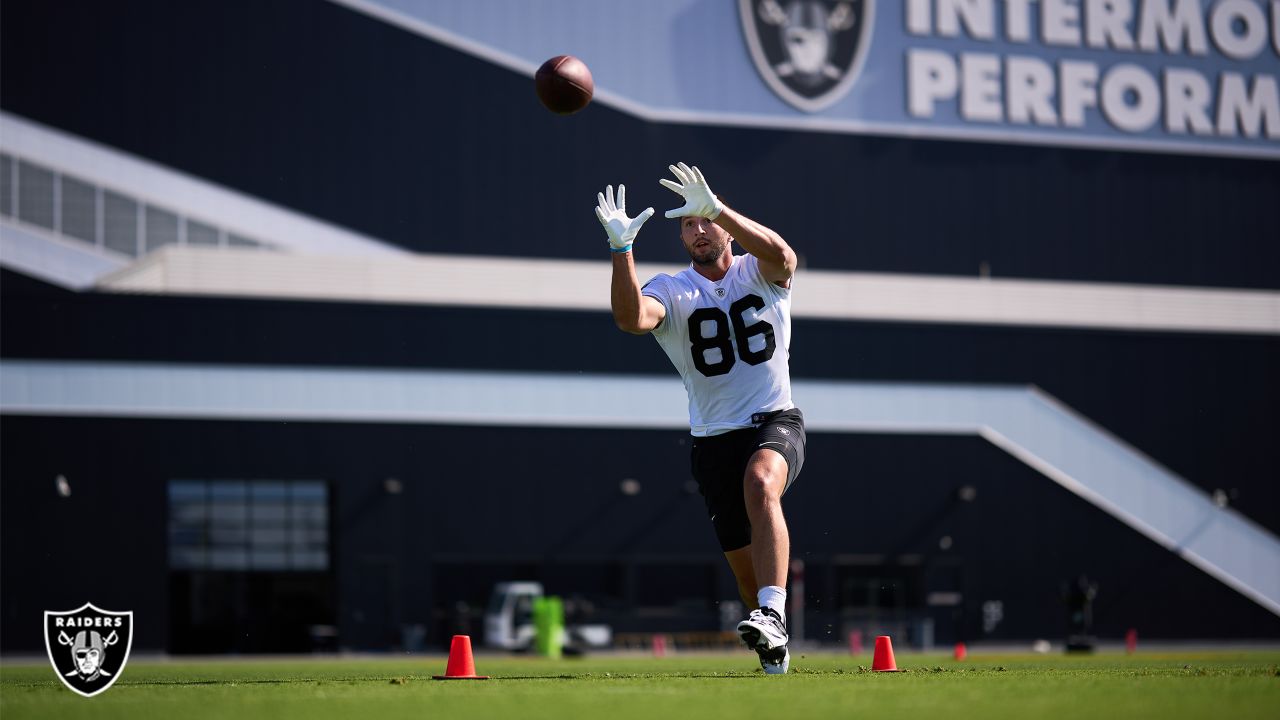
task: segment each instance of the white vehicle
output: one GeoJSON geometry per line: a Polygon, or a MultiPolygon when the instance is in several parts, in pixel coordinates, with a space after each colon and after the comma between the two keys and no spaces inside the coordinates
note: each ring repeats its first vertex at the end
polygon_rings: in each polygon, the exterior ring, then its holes
{"type": "Polygon", "coordinates": [[[495,585],[484,619],[485,641],[486,646],[511,650],[525,650],[532,646],[535,633],[533,622],[533,600],[543,595],[542,584],[534,582],[502,582],[495,585]]]}
{"type": "MultiPolygon", "coordinates": [[[[528,650],[533,646],[535,634],[533,615],[534,600],[544,595],[542,583],[527,581],[496,583],[484,618],[485,644],[490,647],[521,651],[528,650]]],[[[569,652],[580,652],[586,649],[610,647],[612,640],[612,628],[607,625],[565,625],[565,650],[569,652]]]]}

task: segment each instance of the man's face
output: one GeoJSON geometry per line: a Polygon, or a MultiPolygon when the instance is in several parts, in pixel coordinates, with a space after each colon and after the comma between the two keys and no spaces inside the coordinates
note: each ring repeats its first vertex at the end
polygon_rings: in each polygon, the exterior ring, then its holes
{"type": "Polygon", "coordinates": [[[74,653],[77,667],[81,675],[91,676],[96,672],[101,661],[101,651],[95,648],[77,648],[74,653]]]}
{"type": "Polygon", "coordinates": [[[792,63],[800,73],[808,75],[818,74],[827,62],[830,51],[830,36],[826,26],[828,14],[825,8],[820,4],[811,2],[795,2],[788,7],[788,21],[783,31],[784,46],[792,63]]]}
{"type": "Polygon", "coordinates": [[[680,218],[681,238],[688,253],[695,264],[704,265],[714,264],[727,250],[732,239],[728,232],[708,219],[695,216],[688,216],[680,218]]]}

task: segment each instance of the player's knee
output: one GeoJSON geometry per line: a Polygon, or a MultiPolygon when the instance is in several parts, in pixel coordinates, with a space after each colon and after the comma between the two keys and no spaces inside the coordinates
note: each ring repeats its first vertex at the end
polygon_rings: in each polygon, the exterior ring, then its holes
{"type": "Polygon", "coordinates": [[[776,503],[780,500],[782,488],[785,483],[785,479],[761,464],[753,464],[748,470],[744,479],[744,494],[748,505],[760,506],[776,503]]]}

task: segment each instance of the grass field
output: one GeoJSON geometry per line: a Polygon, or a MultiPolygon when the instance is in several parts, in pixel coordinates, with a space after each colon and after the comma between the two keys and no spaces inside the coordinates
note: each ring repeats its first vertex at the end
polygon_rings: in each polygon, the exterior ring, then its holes
{"type": "Polygon", "coordinates": [[[1280,718],[1280,651],[1137,653],[1070,657],[1059,655],[989,655],[973,651],[963,663],[942,655],[899,654],[900,674],[869,673],[870,658],[820,653],[793,656],[791,675],[769,677],[760,673],[752,653],[739,653],[674,655],[663,658],[611,655],[560,660],[484,655],[477,657],[477,672],[494,676],[488,681],[433,681],[429,676],[444,673],[444,656],[412,656],[347,659],[321,659],[130,662],[116,684],[103,694],[87,700],[62,687],[49,664],[0,664],[0,716],[7,720],[27,718],[235,718],[325,719],[333,718],[513,718],[676,720],[686,718],[768,718],[927,717],[948,720],[1007,718],[1280,718]]]}

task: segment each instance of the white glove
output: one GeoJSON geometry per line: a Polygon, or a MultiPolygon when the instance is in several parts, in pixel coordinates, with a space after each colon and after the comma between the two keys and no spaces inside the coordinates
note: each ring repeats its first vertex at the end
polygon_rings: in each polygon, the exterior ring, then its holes
{"type": "Polygon", "coordinates": [[[654,213],[654,209],[649,207],[634,218],[630,218],[626,215],[625,202],[625,186],[619,184],[616,205],[614,199],[613,187],[609,185],[604,193],[598,193],[598,206],[595,213],[608,234],[611,251],[617,253],[630,251],[634,240],[641,227],[654,213]]]}
{"type": "Polygon", "coordinates": [[[689,216],[699,216],[712,220],[716,219],[723,210],[724,206],[710,188],[700,170],[695,166],[691,168],[682,162],[668,167],[680,182],[680,184],[664,178],[659,181],[663,186],[681,195],[686,200],[683,207],[665,212],[665,217],[670,218],[689,216]]]}

